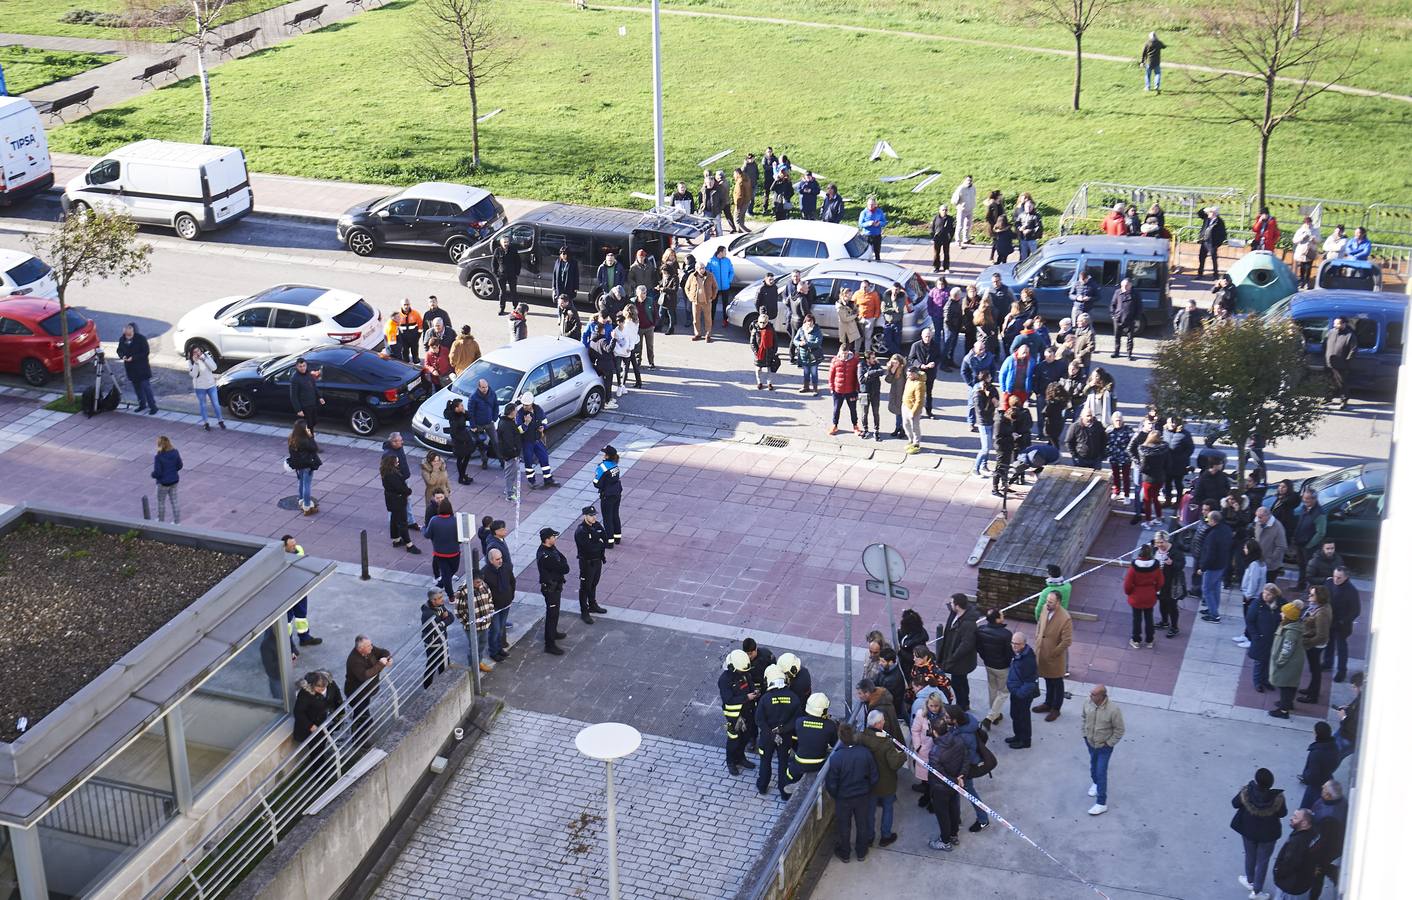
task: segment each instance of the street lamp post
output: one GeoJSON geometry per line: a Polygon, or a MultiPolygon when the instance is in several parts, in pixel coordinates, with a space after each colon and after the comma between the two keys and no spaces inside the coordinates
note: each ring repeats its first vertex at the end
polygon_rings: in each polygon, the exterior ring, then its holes
{"type": "Polygon", "coordinates": [[[654,115],[654,154],[655,204],[659,207],[665,205],[665,175],[663,133],[662,93],[661,70],[661,41],[660,0],[652,0],[651,12],[652,22],[653,107],[654,115]]]}
{"type": "Polygon", "coordinates": [[[606,762],[606,824],[608,848],[609,899],[616,900],[620,899],[617,859],[616,813],[613,774],[613,762],[634,752],[641,745],[641,734],[634,728],[625,724],[608,722],[589,726],[581,730],[575,738],[576,748],[586,756],[606,762]]]}

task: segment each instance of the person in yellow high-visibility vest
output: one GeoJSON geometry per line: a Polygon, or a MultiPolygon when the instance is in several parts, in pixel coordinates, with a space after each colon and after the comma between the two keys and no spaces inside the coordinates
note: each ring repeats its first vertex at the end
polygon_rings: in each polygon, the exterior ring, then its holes
{"type": "MultiPolygon", "coordinates": [[[[304,596],[286,612],[290,635],[296,636],[299,646],[314,646],[322,643],[322,639],[311,635],[308,617],[308,597],[304,596]]],[[[281,537],[283,549],[286,553],[295,557],[304,557],[305,552],[292,535],[286,534],[281,537]]]]}

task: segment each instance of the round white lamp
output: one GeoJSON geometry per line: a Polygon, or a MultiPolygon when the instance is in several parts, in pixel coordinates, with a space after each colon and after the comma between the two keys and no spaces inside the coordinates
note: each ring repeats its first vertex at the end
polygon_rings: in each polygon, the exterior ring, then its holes
{"type": "Polygon", "coordinates": [[[616,817],[613,775],[613,762],[630,754],[637,750],[642,740],[640,732],[627,724],[608,722],[588,726],[577,733],[575,740],[576,748],[585,756],[605,762],[606,769],[606,787],[609,893],[610,900],[619,900],[619,891],[616,849],[616,817]]]}

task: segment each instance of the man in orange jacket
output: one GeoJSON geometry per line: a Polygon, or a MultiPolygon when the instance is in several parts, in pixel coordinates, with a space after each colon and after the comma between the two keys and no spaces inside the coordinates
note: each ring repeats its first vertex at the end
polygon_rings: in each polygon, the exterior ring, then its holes
{"type": "Polygon", "coordinates": [[[411,305],[410,300],[404,299],[399,309],[390,316],[387,331],[390,354],[395,358],[414,364],[421,364],[418,350],[422,329],[422,317],[411,305]]]}

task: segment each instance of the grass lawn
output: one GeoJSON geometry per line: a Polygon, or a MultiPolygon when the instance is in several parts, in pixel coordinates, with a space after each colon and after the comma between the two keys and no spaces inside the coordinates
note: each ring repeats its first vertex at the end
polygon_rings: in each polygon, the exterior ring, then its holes
{"type": "Polygon", "coordinates": [[[0,46],[0,65],[4,70],[8,93],[18,95],[112,62],[119,58],[115,55],[65,52],[35,49],[14,45],[0,46]]]}
{"type": "MultiPolygon", "coordinates": [[[[118,41],[133,40],[161,42],[174,39],[170,33],[142,32],[93,24],[67,23],[60,21],[65,14],[78,9],[102,13],[120,13],[129,5],[123,0],[5,0],[0,5],[0,30],[8,33],[93,38],[118,41]]],[[[241,0],[231,5],[222,21],[232,21],[282,4],[288,0],[241,0]]]]}
{"type": "MultiPolygon", "coordinates": [[[[697,160],[734,147],[733,161],[770,143],[856,198],[876,191],[893,218],[925,223],[964,173],[972,172],[980,189],[1031,190],[1049,215],[1059,211],[1082,181],[1252,186],[1255,132],[1218,121],[1220,110],[1172,78],[1161,97],[1142,93],[1128,67],[1097,63],[1086,68],[1085,111],[1068,111],[1070,60],[894,37],[709,20],[677,22],[664,27],[666,150],[669,179],[698,183],[697,160]],[[916,181],[883,186],[878,176],[906,173],[923,166],[937,166],[944,175],[921,195],[909,193],[916,181]],[[874,142],[885,136],[901,160],[867,161],[874,142]]],[[[513,36],[514,63],[502,77],[481,87],[481,110],[506,109],[482,127],[483,167],[470,170],[468,115],[463,91],[431,91],[410,74],[405,58],[413,36],[412,0],[394,0],[385,7],[217,68],[213,78],[216,142],[242,147],[256,171],[395,184],[445,178],[475,182],[506,196],[625,206],[630,191],[651,188],[650,38],[645,19],[619,12],[574,10],[569,3],[525,0],[501,6],[504,33],[513,36]]],[[[1405,158],[1412,104],[1330,94],[1317,99],[1304,120],[1284,125],[1273,140],[1270,192],[1401,203],[1412,201],[1412,170],[1386,163],[1405,158]]],[[[145,136],[192,140],[200,134],[199,86],[190,78],[52,132],[54,149],[94,154],[145,136]]]]}

